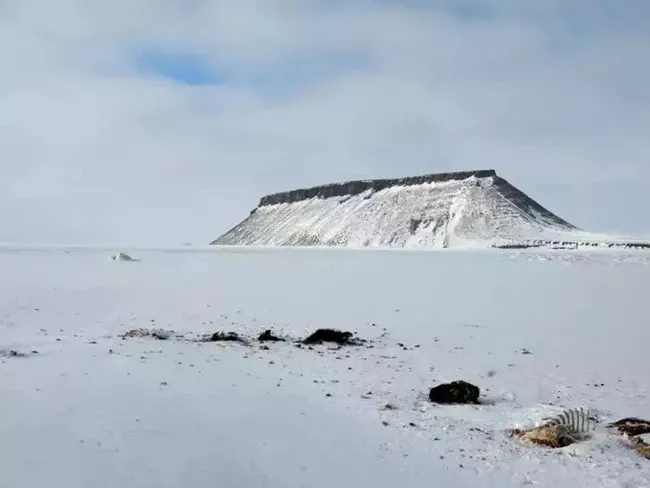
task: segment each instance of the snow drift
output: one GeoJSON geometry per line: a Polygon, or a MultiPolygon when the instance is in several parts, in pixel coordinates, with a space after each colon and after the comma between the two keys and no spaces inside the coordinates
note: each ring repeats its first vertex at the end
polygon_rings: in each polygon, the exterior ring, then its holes
{"type": "Polygon", "coordinates": [[[579,229],[545,208],[499,176],[492,169],[466,172],[435,174],[399,179],[369,180],[326,185],[265,196],[246,219],[214,241],[213,245],[335,246],[349,247],[433,248],[500,245],[545,240],[562,240],[577,238],[579,229]]]}

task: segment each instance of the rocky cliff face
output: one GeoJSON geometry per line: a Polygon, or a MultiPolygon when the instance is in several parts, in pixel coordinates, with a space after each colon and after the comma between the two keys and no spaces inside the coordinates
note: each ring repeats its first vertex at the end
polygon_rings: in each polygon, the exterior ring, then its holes
{"type": "Polygon", "coordinates": [[[313,198],[327,198],[357,195],[369,191],[376,192],[393,187],[421,185],[427,183],[438,183],[456,180],[463,180],[471,177],[482,178],[495,177],[497,173],[493,170],[481,170],[475,171],[432,174],[398,179],[383,179],[354,181],[317,186],[312,188],[295,190],[273,194],[262,197],[258,206],[262,206],[286,203],[292,203],[313,198]]]}
{"type": "Polygon", "coordinates": [[[545,239],[564,239],[578,229],[536,202],[502,178],[493,170],[436,174],[397,179],[354,181],[274,194],[263,197],[258,206],[246,219],[212,243],[218,245],[384,247],[434,248],[439,247],[480,246],[545,239]]]}

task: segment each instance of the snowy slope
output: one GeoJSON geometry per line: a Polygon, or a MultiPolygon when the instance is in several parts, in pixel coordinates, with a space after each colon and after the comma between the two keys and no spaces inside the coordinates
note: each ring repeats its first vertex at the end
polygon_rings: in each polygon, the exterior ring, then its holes
{"type": "Polygon", "coordinates": [[[647,365],[647,285],[650,281],[650,254],[604,252],[478,251],[434,253],[301,249],[212,248],[212,252],[128,250],[137,262],[113,261],[108,252],[91,249],[28,249],[0,248],[0,350],[26,353],[26,357],[0,356],[0,443],[3,486],[27,488],[58,487],[228,487],[317,488],[371,486],[375,488],[456,486],[650,487],[650,463],[619,440],[599,430],[592,440],[559,450],[525,446],[504,435],[504,429],[533,423],[563,407],[590,406],[604,422],[628,416],[650,417],[650,383],[647,365]],[[351,330],[372,341],[372,347],[335,350],[320,345],[311,350],[288,343],[268,346],[201,344],[188,340],[202,333],[230,329],[252,337],[266,328],[298,338],[323,325],[351,330]],[[486,405],[437,407],[426,401],[427,389],[439,382],[463,378],[481,387],[486,405]],[[161,327],[185,335],[186,340],[120,339],[118,335],[133,327],[161,327]]]}
{"type": "Polygon", "coordinates": [[[338,189],[332,185],[311,189],[264,197],[257,208],[247,219],[212,243],[222,245],[261,245],[426,248],[485,246],[500,242],[523,242],[535,239],[558,239],[575,238],[575,227],[545,209],[490,170],[457,174],[433,175],[419,179],[396,180],[384,185],[384,180],[344,183],[338,189]]]}

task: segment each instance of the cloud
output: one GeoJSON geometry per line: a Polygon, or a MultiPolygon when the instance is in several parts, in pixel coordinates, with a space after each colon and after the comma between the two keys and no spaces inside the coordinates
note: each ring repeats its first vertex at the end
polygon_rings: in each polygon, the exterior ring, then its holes
{"type": "Polygon", "coordinates": [[[644,183],[650,179],[649,151],[645,140],[650,124],[650,36],[646,28],[650,10],[646,2],[631,0],[617,10],[585,1],[405,1],[191,0],[89,2],[66,0],[44,4],[35,0],[6,0],[0,4],[0,43],[13,48],[0,51],[3,74],[0,78],[0,169],[0,241],[166,244],[206,243],[243,218],[264,193],[352,178],[388,177],[464,169],[495,168],[500,174],[563,217],[586,229],[647,235],[645,216],[650,208],[644,183]]]}

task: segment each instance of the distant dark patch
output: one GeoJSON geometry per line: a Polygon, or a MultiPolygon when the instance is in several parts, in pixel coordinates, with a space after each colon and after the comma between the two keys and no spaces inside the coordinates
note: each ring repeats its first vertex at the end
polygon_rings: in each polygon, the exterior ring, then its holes
{"type": "Polygon", "coordinates": [[[258,340],[258,341],[263,342],[272,342],[285,341],[285,339],[274,335],[270,329],[268,329],[263,332],[263,333],[259,335],[258,340]]]}
{"type": "Polygon", "coordinates": [[[541,240],[535,240],[531,241],[519,242],[496,245],[491,246],[496,248],[512,250],[534,248],[548,248],[556,250],[574,250],[586,247],[599,247],[644,250],[650,249],[650,243],[642,242],[609,242],[587,241],[563,241],[541,240]]]}
{"type": "Polygon", "coordinates": [[[218,331],[214,333],[203,338],[203,342],[230,342],[247,343],[247,341],[236,333],[231,331],[227,332],[218,331]]]}
{"type": "Polygon", "coordinates": [[[399,410],[399,408],[395,405],[390,403],[386,403],[382,408],[382,410],[399,410]]]}
{"type": "Polygon", "coordinates": [[[139,261],[139,259],[136,259],[125,253],[121,252],[120,252],[110,257],[113,260],[119,261],[132,262],[139,261]]]}
{"type": "MultiPolygon", "coordinates": [[[[0,350],[0,358],[22,358],[27,357],[31,354],[21,352],[14,350],[9,349],[11,350],[0,350]]],[[[32,354],[37,354],[37,352],[32,350],[32,354]]]]}
{"type": "Polygon", "coordinates": [[[155,329],[135,328],[137,329],[132,329],[121,335],[121,337],[125,339],[128,338],[145,338],[149,337],[158,340],[167,340],[171,338],[173,334],[173,331],[171,331],[160,329],[155,329]]]}
{"type": "Polygon", "coordinates": [[[411,219],[409,223],[409,231],[411,235],[414,235],[422,223],[422,219],[411,219]]]}
{"type": "Polygon", "coordinates": [[[357,338],[354,338],[352,333],[348,331],[342,331],[334,329],[319,329],[302,341],[305,344],[310,344],[334,343],[340,345],[359,345],[366,341],[357,338]]]}
{"type": "Polygon", "coordinates": [[[474,385],[461,380],[439,385],[431,389],[429,393],[429,398],[433,403],[446,404],[477,404],[479,403],[478,399],[480,394],[480,389],[474,385]]]}

